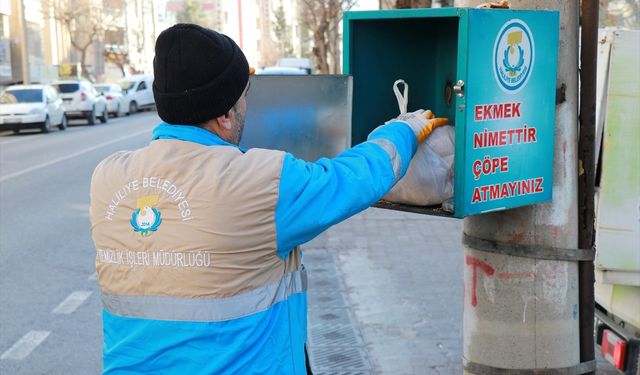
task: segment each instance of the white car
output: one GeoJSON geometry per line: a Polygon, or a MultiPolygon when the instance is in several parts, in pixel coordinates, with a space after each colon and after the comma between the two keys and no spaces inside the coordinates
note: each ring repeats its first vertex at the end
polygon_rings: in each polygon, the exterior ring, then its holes
{"type": "Polygon", "coordinates": [[[67,81],[57,81],[53,85],[61,95],[65,109],[65,113],[68,119],[75,119],[79,118],[86,119],[89,125],[94,125],[98,116],[103,124],[108,121],[107,102],[105,98],[98,93],[90,82],[85,80],[71,80],[67,81]]]}
{"type": "Polygon", "coordinates": [[[65,130],[67,125],[67,120],[64,114],[64,109],[62,101],[55,89],[48,85],[39,85],[18,85],[10,86],[0,94],[0,130],[13,130],[16,134],[22,129],[27,129],[32,128],[41,129],[43,133],[48,133],[51,126],[56,126],[61,130],[65,130]]]}
{"type": "Polygon", "coordinates": [[[153,81],[152,77],[144,75],[136,75],[122,79],[118,82],[123,92],[123,102],[128,114],[133,114],[137,112],[141,109],[151,109],[155,107],[155,102],[152,89],[153,81]]]}
{"type": "Polygon", "coordinates": [[[121,116],[119,115],[127,112],[123,103],[123,94],[121,89],[119,85],[115,84],[103,83],[105,84],[94,84],[95,89],[107,100],[107,106],[108,112],[111,116],[116,117],[121,116]]]}

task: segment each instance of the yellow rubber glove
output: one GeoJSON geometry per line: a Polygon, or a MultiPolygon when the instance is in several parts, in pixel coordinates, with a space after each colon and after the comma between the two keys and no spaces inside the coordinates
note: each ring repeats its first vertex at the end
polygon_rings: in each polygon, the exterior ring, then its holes
{"type": "Polygon", "coordinates": [[[434,114],[429,110],[418,110],[416,111],[399,115],[398,117],[387,122],[398,121],[408,124],[414,132],[417,138],[419,143],[426,140],[435,128],[448,124],[448,118],[436,118],[434,114]]]}
{"type": "Polygon", "coordinates": [[[418,140],[419,143],[426,139],[430,136],[434,129],[440,126],[447,125],[448,125],[448,119],[446,118],[432,118],[427,125],[422,128],[420,132],[417,136],[418,140]]]}

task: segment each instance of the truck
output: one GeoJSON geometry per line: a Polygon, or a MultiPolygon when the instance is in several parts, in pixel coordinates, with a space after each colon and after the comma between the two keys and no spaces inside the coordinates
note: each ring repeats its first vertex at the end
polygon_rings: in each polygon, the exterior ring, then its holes
{"type": "Polygon", "coordinates": [[[595,293],[596,343],[600,346],[602,356],[624,374],[640,375],[640,76],[637,71],[640,64],[640,30],[624,30],[602,29],[599,35],[598,68],[596,114],[596,151],[598,156],[596,170],[596,224],[595,293]]]}

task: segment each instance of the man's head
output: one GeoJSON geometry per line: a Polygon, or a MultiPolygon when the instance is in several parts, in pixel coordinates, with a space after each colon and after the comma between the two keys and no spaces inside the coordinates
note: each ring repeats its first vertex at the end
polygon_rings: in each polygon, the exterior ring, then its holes
{"type": "Polygon", "coordinates": [[[159,116],[165,122],[178,125],[194,125],[203,126],[215,132],[228,141],[238,143],[241,135],[246,107],[245,95],[248,88],[249,66],[243,53],[234,41],[223,34],[192,24],[177,24],[161,33],[156,42],[154,64],[154,77],[153,92],[159,116]],[[233,135],[238,135],[227,139],[224,135],[233,135]],[[219,125],[220,134],[215,127],[219,125]]]}
{"type": "Polygon", "coordinates": [[[213,119],[201,124],[202,127],[213,132],[228,142],[238,145],[239,144],[243,133],[246,108],[246,96],[250,86],[248,85],[240,98],[232,108],[226,113],[213,119]]]}

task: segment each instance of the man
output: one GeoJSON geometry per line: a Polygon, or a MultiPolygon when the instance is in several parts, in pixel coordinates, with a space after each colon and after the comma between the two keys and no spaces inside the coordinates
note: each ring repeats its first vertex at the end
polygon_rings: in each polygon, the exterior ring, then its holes
{"type": "Polygon", "coordinates": [[[306,277],[298,247],[337,223],[373,205],[403,176],[417,147],[417,136],[428,124],[421,111],[404,116],[402,121],[393,121],[371,133],[369,140],[333,158],[308,163],[281,151],[239,148],[247,102],[249,67],[242,51],[229,37],[195,25],[178,24],[163,32],[157,39],[154,62],[155,78],[153,89],[158,113],[163,122],[154,130],[151,145],[132,152],[118,152],[100,163],[93,174],[91,188],[92,233],[97,252],[96,261],[104,308],[104,373],[249,374],[305,374],[306,310],[306,277]]]}

